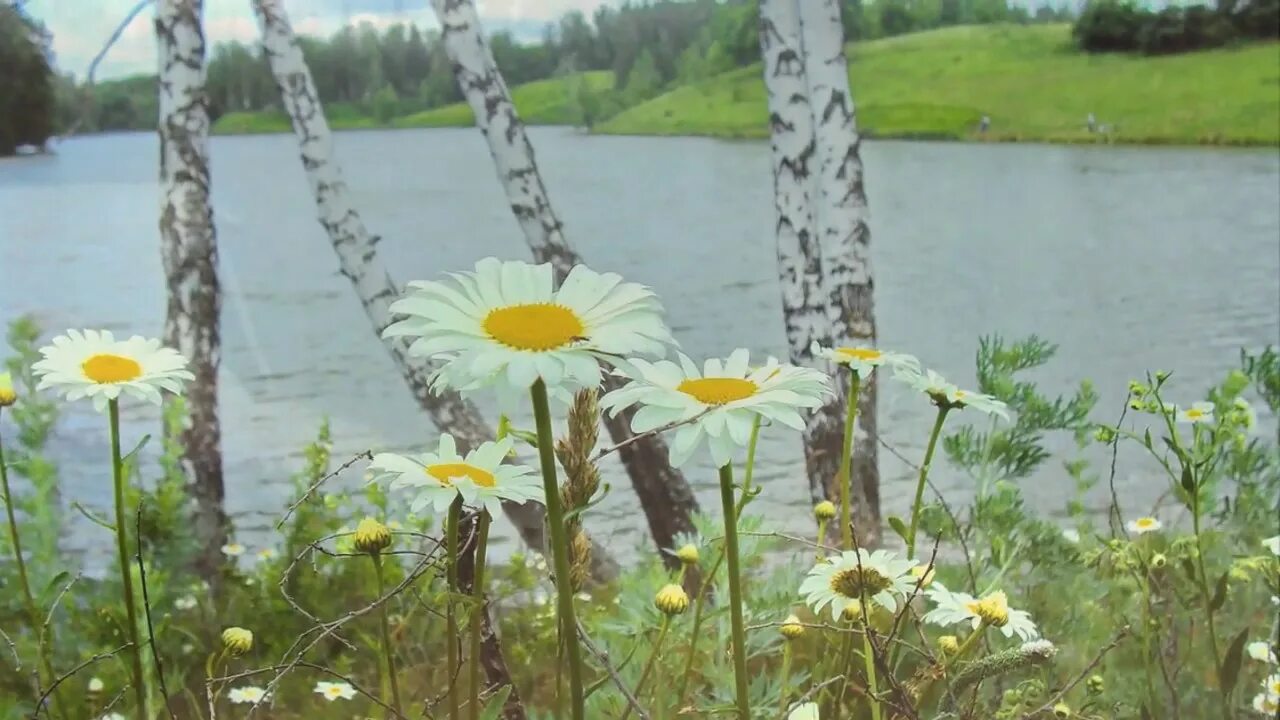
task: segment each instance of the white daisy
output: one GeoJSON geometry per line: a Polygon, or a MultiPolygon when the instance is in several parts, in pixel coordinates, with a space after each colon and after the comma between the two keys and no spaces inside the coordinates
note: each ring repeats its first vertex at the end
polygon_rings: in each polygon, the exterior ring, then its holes
{"type": "Polygon", "coordinates": [[[190,610],[196,607],[198,603],[197,599],[194,596],[189,595],[177,598],[174,602],[175,609],[182,611],[190,610]]]}
{"type": "Polygon", "coordinates": [[[1264,692],[1270,696],[1280,698],[1280,674],[1272,674],[1265,678],[1263,682],[1264,692]]]}
{"type": "Polygon", "coordinates": [[[863,595],[891,610],[895,610],[897,603],[895,595],[905,596],[912,592],[918,580],[911,572],[916,565],[914,561],[904,559],[889,551],[878,550],[868,553],[862,550],[853,550],[821,562],[813,567],[799,587],[799,592],[817,615],[830,604],[833,618],[838,621],[846,607],[858,603],[863,595]]]}
{"type": "Polygon", "coordinates": [[[1071,528],[1064,528],[1061,532],[1063,539],[1070,543],[1075,544],[1080,542],[1081,537],[1078,530],[1071,528]]]}
{"type": "Polygon", "coordinates": [[[1269,643],[1262,641],[1250,642],[1246,647],[1246,651],[1250,658],[1259,661],[1274,664],[1277,662],[1277,657],[1269,643]]]}
{"type": "Polygon", "coordinates": [[[231,542],[221,546],[221,552],[228,557],[240,557],[246,550],[245,546],[236,542],[231,542]]]}
{"type": "Polygon", "coordinates": [[[1257,712],[1272,718],[1280,709],[1280,696],[1270,695],[1264,692],[1257,695],[1253,698],[1252,705],[1253,709],[1257,712]]]}
{"type": "Polygon", "coordinates": [[[1008,407],[1005,403],[988,395],[961,389],[931,369],[922,371],[917,367],[906,365],[894,366],[894,377],[917,391],[929,396],[936,405],[956,409],[971,408],[990,415],[995,415],[1009,421],[1008,407]]]}
{"type": "Polygon", "coordinates": [[[600,407],[614,414],[635,404],[643,405],[632,418],[632,430],[637,433],[646,432],[672,423],[685,422],[677,431],[670,449],[670,463],[677,468],[685,463],[705,438],[717,467],[731,462],[734,449],[747,445],[755,416],[760,416],[798,430],[804,429],[804,421],[798,410],[820,406],[828,391],[828,377],[819,371],[780,363],[771,357],[761,368],[750,368],[748,350],[738,348],[725,360],[714,358],[706,360],[701,372],[687,356],[679,353],[679,364],[665,360],[652,363],[638,359],[630,362],[635,371],[630,383],[601,397],[600,407]]]}
{"type": "Polygon", "coordinates": [[[331,702],[338,699],[350,699],[354,697],[356,692],[352,686],[345,682],[336,682],[318,681],[313,692],[320,694],[327,700],[331,702]]]}
{"type": "Polygon", "coordinates": [[[1127,529],[1131,532],[1139,535],[1160,530],[1163,524],[1156,518],[1152,517],[1141,517],[1130,521],[1126,525],[1127,529]]]}
{"type": "Polygon", "coordinates": [[[270,561],[276,557],[276,551],[272,548],[263,548],[256,552],[256,558],[260,561],[270,561]]]}
{"type": "Polygon", "coordinates": [[[68,330],[66,334],[54,338],[51,345],[40,348],[42,358],[31,366],[41,380],[38,389],[59,388],[69,401],[90,397],[96,409],[101,411],[107,407],[108,401],[117,399],[124,393],[155,404],[161,403],[161,389],[180,395],[183,381],[194,380],[193,376],[186,368],[187,360],[175,350],[161,346],[161,341],[134,336],[127,340],[117,341],[109,331],[68,330]]]}
{"type": "Polygon", "coordinates": [[[102,716],[97,720],[126,720],[125,716],[124,716],[119,713],[112,712],[102,716]]]}
{"type": "Polygon", "coordinates": [[[228,698],[232,703],[239,704],[255,704],[263,701],[267,699],[267,692],[262,688],[254,686],[244,686],[231,689],[228,693],[228,698]]]}
{"type": "Polygon", "coordinates": [[[411,282],[406,296],[391,305],[391,311],[408,317],[388,327],[383,335],[416,337],[410,349],[413,354],[446,361],[433,382],[437,389],[473,390],[496,384],[524,392],[540,377],[549,387],[596,387],[601,381],[598,359],[614,362],[623,357],[665,355],[667,345],[675,343],[662,319],[662,308],[655,295],[643,285],[623,282],[619,274],[595,272],[581,265],[573,267],[558,290],[554,286],[552,265],[486,258],[477,263],[474,272],[451,273],[452,282],[411,282]]]}
{"type": "Polygon", "coordinates": [[[860,377],[865,378],[881,365],[896,367],[902,366],[919,370],[919,361],[911,355],[884,351],[866,347],[837,347],[827,348],[814,341],[810,347],[810,352],[816,357],[822,357],[834,363],[847,366],[860,377]]]}
{"type": "Polygon", "coordinates": [[[93,677],[87,682],[87,691],[92,694],[101,693],[105,688],[105,683],[99,677],[93,677]]]}
{"type": "Polygon", "coordinates": [[[1010,608],[1007,602],[1007,596],[1000,590],[984,596],[980,599],[966,593],[952,592],[939,584],[927,593],[937,606],[924,615],[924,622],[945,626],[967,622],[974,630],[985,624],[998,628],[1006,638],[1016,634],[1024,641],[1038,638],[1038,630],[1027,612],[1010,608]]]}
{"type": "Polygon", "coordinates": [[[1263,546],[1267,549],[1274,555],[1280,556],[1280,534],[1263,540],[1262,542],[1263,546]]]}
{"type": "Polygon", "coordinates": [[[786,720],[820,720],[819,707],[817,703],[813,702],[806,702],[795,706],[791,709],[786,720]]]}
{"type": "Polygon", "coordinates": [[[1197,423],[1211,421],[1213,420],[1214,404],[1209,402],[1196,402],[1187,408],[1175,407],[1175,417],[1178,422],[1191,423],[1197,423]]]}
{"type": "Polygon", "coordinates": [[[467,504],[482,504],[494,516],[500,513],[502,499],[518,502],[532,501],[543,502],[542,478],[529,467],[502,462],[514,444],[511,438],[485,443],[463,456],[457,452],[455,440],[450,434],[441,434],[437,452],[408,456],[386,453],[376,455],[369,467],[378,479],[392,479],[391,488],[413,488],[417,493],[409,508],[415,513],[430,505],[437,513],[444,512],[459,494],[467,504]]]}

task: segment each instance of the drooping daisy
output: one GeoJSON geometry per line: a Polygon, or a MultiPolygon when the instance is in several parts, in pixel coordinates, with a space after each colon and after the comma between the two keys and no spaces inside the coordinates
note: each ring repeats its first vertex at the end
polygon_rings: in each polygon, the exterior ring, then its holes
{"type": "Polygon", "coordinates": [[[760,416],[798,430],[805,426],[799,410],[820,406],[828,391],[828,377],[817,370],[782,364],[771,357],[761,368],[750,368],[748,350],[738,348],[725,360],[714,358],[706,360],[701,371],[688,356],[679,353],[679,364],[665,360],[652,363],[638,359],[630,362],[636,372],[630,383],[601,397],[600,406],[612,414],[636,404],[643,406],[633,416],[632,430],[640,434],[672,423],[687,423],[677,430],[670,451],[670,463],[677,467],[684,465],[705,438],[717,467],[729,464],[735,448],[745,446],[749,440],[754,417],[760,416]]]}
{"type": "Polygon", "coordinates": [[[345,682],[336,682],[318,681],[313,691],[331,702],[338,699],[350,699],[354,697],[356,693],[355,689],[349,684],[345,682]]]}
{"type": "Polygon", "coordinates": [[[813,702],[806,702],[795,706],[791,709],[786,720],[820,720],[819,707],[817,703],[813,702]]]}
{"type": "Polygon", "coordinates": [[[1175,417],[1178,422],[1189,423],[1199,423],[1213,420],[1214,404],[1209,402],[1197,402],[1186,408],[1177,407],[1175,417]]]}
{"type": "Polygon", "coordinates": [[[1264,692],[1256,695],[1253,699],[1252,706],[1255,711],[1269,717],[1273,717],[1280,709],[1280,696],[1270,695],[1264,692]]]}
{"type": "Polygon", "coordinates": [[[1250,658],[1259,661],[1274,664],[1277,662],[1277,657],[1269,643],[1262,641],[1250,642],[1246,647],[1246,651],[1250,658]]]}
{"type": "Polygon", "coordinates": [[[662,357],[673,340],[662,319],[662,308],[655,295],[643,285],[624,282],[618,274],[595,272],[581,265],[574,267],[557,290],[554,286],[552,265],[486,258],[477,262],[474,272],[451,273],[452,282],[411,282],[406,296],[391,305],[391,311],[408,317],[389,326],[383,335],[415,337],[410,349],[413,354],[446,361],[434,382],[438,389],[472,390],[496,384],[524,392],[540,377],[548,386],[595,387],[600,383],[599,359],[610,363],[622,357],[645,356],[662,357]]]}
{"type": "Polygon", "coordinates": [[[417,493],[411,504],[410,510],[415,513],[430,505],[435,512],[444,512],[460,493],[465,503],[483,505],[493,515],[500,514],[502,499],[518,502],[542,501],[543,489],[540,476],[535,474],[531,467],[503,463],[514,442],[511,438],[484,443],[464,456],[458,453],[454,438],[448,434],[441,434],[437,451],[408,456],[386,453],[376,455],[369,467],[378,479],[391,479],[392,489],[409,488],[417,493]]]}
{"type": "Polygon", "coordinates": [[[1274,555],[1280,556],[1280,534],[1263,540],[1262,542],[1263,546],[1267,549],[1274,555]]]}
{"type": "Polygon", "coordinates": [[[896,609],[898,596],[904,596],[913,592],[917,579],[912,573],[916,562],[898,557],[895,553],[882,550],[871,551],[852,550],[819,563],[809,571],[799,590],[816,615],[829,605],[834,619],[839,621],[846,607],[859,602],[863,595],[892,611],[896,609]]]}
{"type": "Polygon", "coordinates": [[[1027,612],[1010,608],[1005,594],[999,590],[979,598],[966,593],[952,592],[939,584],[927,593],[937,606],[924,615],[924,622],[945,626],[967,622],[974,630],[985,624],[999,629],[1006,638],[1017,634],[1024,642],[1037,638],[1039,632],[1027,612]]]}
{"type": "Polygon", "coordinates": [[[953,409],[971,408],[990,415],[995,415],[1009,421],[1008,407],[1005,403],[986,394],[964,390],[948,381],[934,370],[928,369],[922,372],[918,366],[899,365],[894,367],[894,377],[919,392],[928,396],[938,406],[953,409]]]}
{"type": "Polygon", "coordinates": [[[69,402],[89,397],[98,411],[105,409],[109,401],[119,398],[122,393],[156,404],[161,402],[161,389],[180,394],[183,382],[193,380],[194,376],[188,371],[186,359],[175,350],[161,346],[161,341],[134,336],[127,340],[117,341],[110,331],[68,330],[67,334],[54,337],[52,344],[39,349],[43,358],[32,365],[33,371],[42,378],[38,389],[58,388],[69,402]]]}
{"type": "Polygon", "coordinates": [[[1129,521],[1126,525],[1127,529],[1131,532],[1139,535],[1160,530],[1163,524],[1156,518],[1147,516],[1149,517],[1142,517],[1129,521]]]}
{"type": "Polygon", "coordinates": [[[228,557],[238,557],[244,554],[246,550],[245,546],[236,542],[231,542],[221,546],[221,552],[228,557]]]}
{"type": "Polygon", "coordinates": [[[228,698],[232,703],[241,704],[255,704],[263,701],[267,699],[267,692],[262,688],[254,686],[244,686],[231,689],[228,693],[228,698]]]}
{"type": "Polygon", "coordinates": [[[915,357],[908,354],[889,352],[867,347],[839,347],[825,348],[815,341],[810,345],[810,353],[817,357],[822,357],[834,363],[846,366],[860,377],[864,378],[871,374],[876,368],[885,365],[895,368],[901,366],[919,370],[919,362],[915,357]]]}

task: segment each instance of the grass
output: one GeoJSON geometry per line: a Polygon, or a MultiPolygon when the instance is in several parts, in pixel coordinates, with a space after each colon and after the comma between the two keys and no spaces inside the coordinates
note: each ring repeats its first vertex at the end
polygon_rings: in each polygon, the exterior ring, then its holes
{"type": "MultiPolygon", "coordinates": [[[[858,109],[858,125],[868,136],[978,139],[977,125],[984,114],[992,119],[987,139],[1014,141],[1091,142],[1101,139],[1130,143],[1280,145],[1280,44],[1273,42],[1173,56],[1087,55],[1071,47],[1069,25],[1035,26],[965,26],[908,35],[852,46],[850,74],[858,109]],[[1087,133],[1084,120],[1090,112],[1111,130],[1104,136],[1087,133]]],[[[766,137],[766,98],[759,64],[669,92],[625,111],[597,127],[598,132],[619,134],[766,137]]]]}
{"type": "MultiPolygon", "coordinates": [[[[464,127],[474,125],[473,113],[465,103],[457,103],[394,118],[384,124],[355,105],[336,103],[326,105],[325,112],[332,129],[464,127]]],[[[526,123],[538,125],[572,124],[572,111],[569,104],[569,78],[558,77],[528,83],[513,88],[512,95],[518,111],[526,123]]],[[[245,134],[290,132],[291,128],[287,115],[278,111],[226,112],[213,126],[214,134],[245,134]]],[[[595,92],[612,89],[613,77],[609,71],[596,71],[582,74],[587,86],[595,92]]]]}

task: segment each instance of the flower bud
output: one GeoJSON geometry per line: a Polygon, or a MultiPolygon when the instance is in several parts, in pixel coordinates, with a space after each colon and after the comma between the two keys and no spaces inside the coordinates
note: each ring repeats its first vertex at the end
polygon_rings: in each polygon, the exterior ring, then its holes
{"type": "Polygon", "coordinates": [[[660,611],[669,616],[674,616],[684,613],[688,608],[690,600],[687,594],[681,586],[676,584],[668,584],[657,593],[654,599],[654,604],[660,611]]]}
{"type": "Polygon", "coordinates": [[[1095,429],[1094,436],[1095,440],[1102,444],[1110,444],[1116,439],[1116,432],[1114,428],[1104,425],[1100,425],[1095,429]]]}
{"type": "Polygon", "coordinates": [[[1105,687],[1104,677],[1099,674],[1093,674],[1086,680],[1086,687],[1090,695],[1099,695],[1104,691],[1105,687]]]}
{"type": "Polygon", "coordinates": [[[974,612],[985,624],[998,628],[1004,627],[1008,623],[1009,617],[1009,608],[1007,602],[1007,596],[1001,591],[996,591],[978,600],[974,612]]]}
{"type": "Polygon", "coordinates": [[[105,683],[100,678],[94,677],[87,682],[87,691],[91,696],[96,695],[104,691],[105,687],[105,683]]]}
{"type": "Polygon", "coordinates": [[[699,550],[694,544],[685,544],[676,551],[675,556],[685,565],[696,565],[699,561],[699,550]]]}
{"type": "Polygon", "coordinates": [[[390,530],[382,523],[371,517],[366,517],[358,523],[354,536],[354,547],[359,552],[375,555],[390,546],[392,542],[392,536],[390,530]]]}
{"type": "Polygon", "coordinates": [[[829,521],[836,518],[837,510],[833,502],[824,500],[814,506],[814,515],[817,520],[821,522],[829,521]]]}
{"type": "Polygon", "coordinates": [[[229,627],[223,631],[221,637],[225,650],[233,656],[243,655],[251,650],[253,646],[253,633],[246,629],[239,627],[229,627]]]}
{"type": "Polygon", "coordinates": [[[780,632],[786,640],[793,640],[803,635],[806,629],[795,614],[791,614],[785,619],[780,628],[780,632]]]}
{"type": "Polygon", "coordinates": [[[1072,712],[1069,706],[1066,703],[1060,702],[1053,706],[1053,712],[1055,717],[1060,718],[1069,718],[1072,716],[1072,712]]]}
{"type": "Polygon", "coordinates": [[[17,397],[12,381],[11,373],[4,372],[0,374],[0,407],[7,407],[15,404],[17,397]]]}
{"type": "Polygon", "coordinates": [[[957,637],[953,635],[946,635],[938,638],[938,646],[944,654],[949,656],[956,654],[959,650],[960,645],[957,637]]]}
{"type": "Polygon", "coordinates": [[[1161,553],[1157,553],[1152,558],[1151,565],[1154,569],[1163,569],[1167,564],[1167,557],[1161,553]]]}
{"type": "Polygon", "coordinates": [[[845,607],[842,613],[842,619],[849,622],[857,623],[863,621],[863,608],[861,602],[857,600],[851,600],[845,607]]]}
{"type": "Polygon", "coordinates": [[[1136,380],[1131,380],[1128,385],[1128,390],[1130,395],[1139,397],[1144,396],[1150,392],[1146,385],[1136,380]]]}

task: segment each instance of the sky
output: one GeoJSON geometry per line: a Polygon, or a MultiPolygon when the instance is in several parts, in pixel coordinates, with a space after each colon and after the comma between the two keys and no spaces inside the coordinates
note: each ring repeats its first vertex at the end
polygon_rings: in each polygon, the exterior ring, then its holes
{"type": "MultiPolygon", "coordinates": [[[[90,62],[122,19],[137,4],[137,0],[27,0],[26,10],[52,32],[56,66],[60,72],[71,72],[82,80],[90,62]]],[[[382,28],[398,22],[412,22],[422,27],[437,27],[429,0],[283,0],[295,30],[301,34],[330,35],[345,24],[367,21],[382,28]]],[[[509,30],[523,41],[538,39],[546,22],[557,19],[569,10],[581,10],[589,15],[598,6],[617,0],[477,0],[485,31],[509,30]]],[[[98,69],[95,77],[99,80],[139,73],[155,73],[155,41],[152,26],[153,9],[148,8],[134,18],[98,69]]],[[[248,0],[205,0],[205,28],[208,45],[234,40],[253,44],[259,33],[248,0]]]]}

